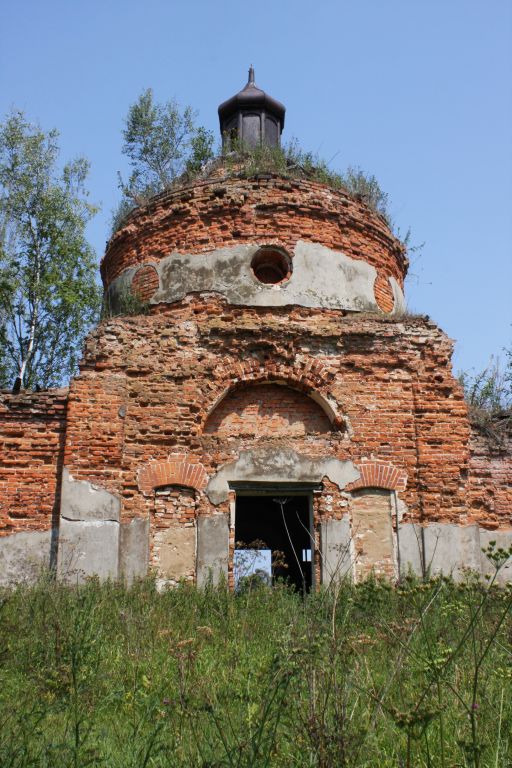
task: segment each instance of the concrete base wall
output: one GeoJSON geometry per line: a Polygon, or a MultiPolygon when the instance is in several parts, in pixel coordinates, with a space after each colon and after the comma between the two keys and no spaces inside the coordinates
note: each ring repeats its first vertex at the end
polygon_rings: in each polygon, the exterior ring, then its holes
{"type": "Polygon", "coordinates": [[[127,584],[131,584],[135,579],[144,577],[148,574],[149,558],[149,519],[138,518],[130,521],[121,523],[119,531],[119,577],[124,580],[127,584]]]}
{"type": "Polygon", "coordinates": [[[345,578],[352,576],[351,532],[349,518],[346,514],[341,520],[327,520],[321,523],[320,535],[321,545],[321,575],[322,583],[325,587],[341,581],[345,578]]]}
{"type": "MultiPolygon", "coordinates": [[[[53,563],[52,548],[58,541],[57,564],[57,578],[71,583],[82,582],[89,576],[97,576],[101,579],[123,579],[129,584],[148,573],[149,561],[149,519],[136,519],[123,523],[101,520],[71,521],[61,517],[58,537],[50,531],[17,533],[0,538],[0,587],[33,582],[45,571],[49,571],[53,563]]],[[[419,576],[443,574],[462,581],[469,571],[485,577],[494,575],[495,567],[483,551],[494,541],[496,549],[512,547],[512,531],[489,531],[476,525],[460,526],[438,523],[423,527],[410,523],[400,525],[396,541],[401,576],[411,572],[419,576]]],[[[196,572],[198,586],[203,587],[210,583],[217,584],[228,577],[229,545],[229,521],[226,513],[198,518],[196,572]]],[[[354,575],[355,553],[348,514],[340,520],[325,520],[320,525],[321,582],[325,587],[354,575]]],[[[496,582],[503,586],[512,581],[512,558],[500,571],[496,582]]],[[[182,570],[182,554],[174,561],[167,563],[170,577],[178,580],[182,570]]],[[[190,529],[187,563],[191,567],[194,547],[191,538],[196,529],[190,529]]]]}
{"type": "MultiPolygon", "coordinates": [[[[442,574],[462,582],[470,572],[491,577],[495,575],[495,567],[483,551],[488,547],[490,542],[496,542],[495,549],[501,548],[505,550],[512,547],[512,531],[489,531],[476,525],[460,526],[439,523],[423,527],[411,523],[401,524],[395,542],[402,577],[411,572],[420,577],[424,575],[436,576],[442,574]]],[[[320,525],[321,559],[321,580],[324,587],[348,578],[362,579],[357,566],[357,554],[348,515],[339,520],[325,520],[320,525]]],[[[502,586],[512,581],[512,557],[500,570],[495,582],[502,586]]]]}
{"type": "MultiPolygon", "coordinates": [[[[439,523],[423,527],[408,522],[399,526],[398,541],[400,568],[401,576],[411,572],[420,575],[433,575],[443,574],[459,581],[464,579],[469,570],[483,576],[495,574],[495,569],[491,562],[482,551],[492,541],[496,541],[496,547],[506,549],[512,545],[512,531],[491,531],[481,528],[477,525],[461,526],[439,523]]],[[[497,583],[503,585],[512,580],[512,559],[498,574],[497,583]]]]}
{"type": "Polygon", "coordinates": [[[129,584],[135,579],[147,575],[149,562],[149,520],[141,518],[120,523],[121,502],[115,495],[86,481],[76,481],[65,468],[62,476],[61,511],[58,540],[57,567],[57,577],[61,580],[74,583],[83,581],[90,576],[96,576],[103,580],[121,578],[129,584]]]}
{"type": "Polygon", "coordinates": [[[102,579],[116,579],[119,575],[119,524],[121,504],[119,499],[109,492],[86,481],[76,481],[65,467],[62,476],[61,503],[61,511],[59,529],[57,564],[57,575],[60,580],[72,582],[82,582],[89,576],[95,575],[102,579]]]}
{"type": "Polygon", "coordinates": [[[197,539],[197,565],[196,570],[198,587],[203,587],[209,584],[217,585],[224,579],[227,585],[229,554],[229,517],[226,513],[211,516],[198,518],[197,539]]]}
{"type": "Polygon", "coordinates": [[[90,576],[98,576],[101,580],[118,578],[119,572],[119,523],[112,521],[70,521],[61,517],[59,535],[59,542],[57,566],[58,579],[72,583],[80,583],[90,576]]]}
{"type": "Polygon", "coordinates": [[[0,538],[0,586],[4,587],[19,583],[33,583],[44,571],[48,572],[51,566],[52,554],[52,531],[30,531],[17,533],[0,538]]]}
{"type": "MultiPolygon", "coordinates": [[[[496,569],[482,550],[487,548],[491,542],[495,541],[497,548],[509,549],[512,545],[512,531],[505,531],[499,532],[480,529],[479,533],[480,545],[480,555],[481,571],[484,576],[488,575],[493,576],[496,569]]],[[[508,583],[512,583],[512,558],[510,558],[498,574],[497,583],[503,586],[508,583]]]]}
{"type": "Polygon", "coordinates": [[[135,579],[147,576],[149,561],[149,521],[145,519],[137,519],[120,524],[116,521],[70,521],[62,517],[60,523],[57,563],[57,576],[60,580],[72,583],[82,583],[87,577],[96,576],[101,580],[114,579],[121,579],[130,585],[135,579]]]}

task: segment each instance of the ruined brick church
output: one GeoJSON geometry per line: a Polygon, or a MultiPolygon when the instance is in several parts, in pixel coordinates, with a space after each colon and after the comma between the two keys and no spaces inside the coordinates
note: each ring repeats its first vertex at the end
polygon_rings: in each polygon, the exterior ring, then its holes
{"type": "MultiPolygon", "coordinates": [[[[462,390],[451,371],[452,342],[430,319],[406,313],[403,290],[408,264],[405,250],[382,217],[359,199],[311,179],[274,174],[239,175],[219,164],[211,174],[172,188],[131,213],[110,240],[100,268],[106,297],[119,314],[103,321],[87,338],[79,373],[66,389],[0,394],[0,584],[31,578],[42,568],[53,568],[59,579],[77,581],[92,575],[129,581],[153,571],[161,584],[224,582],[233,587],[237,554],[256,547],[275,556],[270,573],[308,590],[348,576],[358,580],[372,573],[394,580],[407,571],[461,575],[467,567],[485,576],[490,567],[481,550],[492,540],[507,546],[512,542],[512,456],[506,440],[496,446],[470,424],[462,390]],[[122,314],[126,295],[138,297],[140,314],[122,314]]],[[[234,137],[248,146],[278,146],[285,119],[285,107],[256,86],[252,70],[246,87],[218,108],[226,157],[234,137]]]]}

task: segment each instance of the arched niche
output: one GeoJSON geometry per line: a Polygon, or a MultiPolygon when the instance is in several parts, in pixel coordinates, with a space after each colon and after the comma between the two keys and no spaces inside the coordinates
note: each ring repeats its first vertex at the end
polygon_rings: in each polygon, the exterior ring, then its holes
{"type": "Polygon", "coordinates": [[[245,384],[231,389],[216,405],[208,416],[203,433],[221,436],[258,438],[275,436],[298,437],[314,434],[324,434],[333,430],[330,416],[332,412],[326,403],[324,408],[320,397],[314,399],[300,391],[289,386],[275,382],[245,384]]]}

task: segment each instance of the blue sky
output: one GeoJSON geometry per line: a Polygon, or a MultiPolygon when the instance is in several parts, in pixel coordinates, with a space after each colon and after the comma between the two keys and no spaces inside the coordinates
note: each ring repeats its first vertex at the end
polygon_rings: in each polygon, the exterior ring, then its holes
{"type": "Polygon", "coordinates": [[[297,138],[305,149],[316,151],[341,170],[351,163],[375,175],[391,199],[391,212],[403,235],[411,226],[413,242],[426,244],[418,261],[413,253],[407,296],[410,309],[428,314],[457,342],[454,368],[481,368],[512,339],[512,0],[316,0],[259,0],[254,4],[225,0],[44,0],[0,0],[0,116],[15,106],[46,128],[60,129],[63,160],[82,153],[91,160],[90,197],[103,207],[88,232],[100,260],[109,231],[110,214],[118,199],[117,170],[127,171],[121,152],[123,121],[129,106],[148,85],[161,101],[172,97],[199,110],[199,122],[218,133],[216,106],[243,86],[250,62],[255,66],[257,84],[285,103],[287,110],[284,139],[297,138]]]}

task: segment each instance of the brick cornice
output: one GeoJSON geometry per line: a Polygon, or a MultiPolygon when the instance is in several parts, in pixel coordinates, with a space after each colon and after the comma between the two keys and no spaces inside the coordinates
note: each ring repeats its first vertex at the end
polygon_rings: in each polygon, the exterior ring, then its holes
{"type": "Polygon", "coordinates": [[[202,490],[207,486],[208,476],[202,464],[186,454],[172,454],[167,460],[151,462],[140,468],[138,474],[138,488],[145,495],[151,495],[155,488],[168,485],[176,485],[188,487],[198,490],[202,490]]]}

